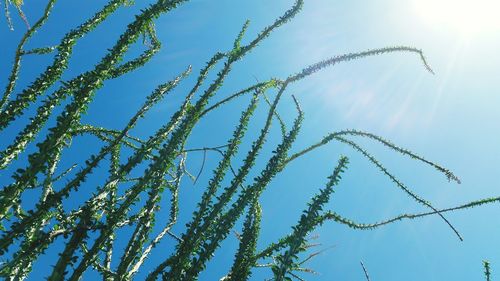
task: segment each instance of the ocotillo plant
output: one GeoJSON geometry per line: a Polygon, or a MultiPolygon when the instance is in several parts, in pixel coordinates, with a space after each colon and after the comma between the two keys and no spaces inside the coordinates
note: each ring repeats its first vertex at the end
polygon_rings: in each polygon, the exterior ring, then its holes
{"type": "Polygon", "coordinates": [[[484,269],[485,280],[487,281],[491,281],[490,275],[491,277],[490,267],[490,263],[487,261],[483,261],[484,269]]]}
{"type": "MultiPolygon", "coordinates": [[[[297,113],[293,124],[286,124],[277,111],[290,86],[317,72],[340,63],[372,56],[401,52],[416,55],[428,72],[432,71],[420,49],[404,46],[388,47],[336,56],[316,63],[285,77],[258,82],[224,98],[218,98],[219,89],[231,76],[232,68],[272,33],[292,19],[302,9],[303,1],[297,0],[290,9],[246,43],[242,42],[250,22],[245,23],[229,50],[217,52],[200,71],[194,83],[170,118],[155,133],[144,139],[131,135],[131,131],[154,106],[166,99],[192,71],[191,67],[180,71],[177,76],[155,88],[122,129],[110,129],[83,123],[82,117],[106,82],[112,79],[122,79],[124,75],[145,65],[160,50],[161,44],[156,35],[155,20],[187,1],[183,0],[158,0],[138,13],[116,42],[93,68],[68,79],[63,78],[68,69],[75,45],[124,5],[134,5],[127,0],[111,0],[89,19],[69,31],[56,46],[25,50],[25,44],[48,19],[56,1],[49,0],[41,18],[28,28],[17,47],[12,68],[0,104],[0,128],[2,139],[10,137],[5,130],[17,130],[17,134],[0,152],[0,168],[3,173],[11,173],[11,179],[3,183],[0,191],[1,253],[0,275],[6,279],[21,280],[38,273],[32,271],[34,265],[49,248],[60,251],[47,280],[80,280],[87,271],[96,271],[105,280],[132,280],[142,268],[143,264],[163,239],[173,239],[177,244],[171,252],[159,251],[160,262],[147,272],[146,280],[197,280],[210,261],[217,258],[215,252],[243,219],[243,228],[238,235],[239,244],[229,271],[220,280],[248,280],[256,267],[269,267],[272,280],[300,279],[301,272],[311,272],[302,266],[312,255],[301,260],[301,255],[310,248],[308,234],[326,221],[334,221],[356,229],[371,229],[400,220],[437,214],[461,240],[460,234],[446,218],[443,213],[500,201],[500,197],[476,201],[450,209],[439,210],[403,183],[357,142],[352,137],[360,137],[372,140],[394,151],[431,166],[451,180],[460,183],[459,179],[449,170],[371,133],[354,130],[335,131],[302,151],[292,152],[292,145],[300,133],[304,115],[297,99],[293,97],[297,113]],[[309,202],[290,234],[261,249],[257,249],[262,214],[259,199],[272,180],[293,161],[330,142],[344,143],[363,155],[413,200],[429,209],[427,213],[405,214],[376,223],[360,224],[325,208],[349,163],[347,157],[341,157],[321,190],[309,202]],[[189,173],[186,167],[187,156],[197,151],[214,151],[221,156],[182,235],[173,234],[172,229],[184,207],[178,201],[183,176],[189,173]],[[224,110],[227,104],[243,96],[251,96],[248,106],[243,110],[230,139],[220,146],[189,149],[185,147],[195,126],[214,110],[224,110]],[[42,55],[55,53],[52,63],[23,90],[16,87],[22,61],[26,55],[42,55]],[[60,167],[72,144],[72,140],[83,136],[93,136],[102,143],[98,151],[89,151],[86,160],[69,167],[60,167]],[[242,151],[241,145],[262,98],[265,103],[267,113],[249,151],[242,151]],[[272,123],[278,122],[283,136],[264,166],[260,167],[269,136],[272,123]],[[147,48],[141,55],[126,61],[128,50],[142,38],[146,38],[147,48]],[[98,186],[85,182],[102,166],[109,167],[106,177],[101,177],[98,186]],[[86,190],[92,195],[77,206],[69,202],[79,190],[86,190]],[[159,213],[163,196],[169,199],[168,218],[159,213]],[[22,195],[39,191],[39,197],[27,203],[22,195]],[[126,241],[123,251],[115,251],[116,241],[126,241]],[[233,167],[233,161],[239,154],[244,160],[239,167],[233,167]],[[158,221],[163,225],[159,232],[154,227],[158,221]],[[29,120],[23,128],[18,120],[29,120]],[[36,112],[29,112],[28,107],[36,107],[36,112]],[[208,79],[217,68],[214,79],[208,79]]],[[[13,5],[25,17],[20,8],[23,2],[4,0],[10,27],[9,5],[13,5]]]]}

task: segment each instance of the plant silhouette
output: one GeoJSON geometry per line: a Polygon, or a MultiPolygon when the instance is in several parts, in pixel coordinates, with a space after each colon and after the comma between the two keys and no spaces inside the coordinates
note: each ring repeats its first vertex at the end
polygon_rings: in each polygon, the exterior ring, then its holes
{"type": "MultiPolygon", "coordinates": [[[[239,220],[244,222],[237,236],[239,241],[230,270],[220,280],[248,280],[256,267],[269,267],[271,280],[303,280],[301,274],[314,272],[303,265],[319,252],[303,256],[312,247],[310,233],[326,221],[333,221],[355,229],[372,229],[401,220],[438,215],[461,240],[460,232],[445,218],[445,213],[500,201],[500,197],[483,199],[452,208],[440,210],[403,183],[357,142],[354,137],[367,139],[434,168],[449,180],[460,183],[459,179],[449,170],[379,136],[364,131],[346,130],[333,132],[310,146],[294,152],[292,146],[301,131],[304,115],[298,100],[292,95],[297,114],[292,124],[286,124],[276,110],[290,86],[317,72],[341,63],[368,57],[402,52],[418,58],[428,72],[433,73],[421,50],[413,47],[395,46],[336,56],[326,59],[287,76],[260,81],[224,98],[218,98],[219,89],[230,76],[232,68],[272,33],[296,16],[304,4],[302,0],[297,0],[292,7],[245,44],[243,40],[250,22],[246,22],[229,50],[216,53],[198,73],[194,83],[168,121],[147,138],[134,137],[131,132],[154,106],[167,98],[186,77],[193,75],[191,66],[179,71],[177,76],[157,87],[120,130],[82,123],[82,116],[106,82],[112,79],[123,79],[124,75],[142,67],[159,51],[161,44],[156,34],[155,20],[187,1],[183,0],[158,0],[139,13],[116,42],[93,68],[66,80],[62,77],[68,70],[75,45],[124,5],[134,5],[127,0],[110,0],[96,13],[77,27],[70,30],[57,45],[25,50],[25,45],[47,20],[57,0],[49,0],[42,16],[26,32],[15,51],[13,66],[0,102],[0,128],[3,138],[9,138],[5,130],[15,128],[17,133],[10,143],[0,151],[0,169],[11,174],[11,181],[3,183],[0,192],[0,219],[2,224],[0,247],[3,262],[0,266],[0,276],[10,280],[21,280],[37,274],[32,267],[47,249],[59,246],[59,255],[47,280],[80,280],[86,271],[96,271],[105,280],[132,280],[162,239],[173,239],[177,244],[171,252],[160,251],[161,260],[147,275],[146,280],[197,280],[222,244],[235,229],[239,220]],[[358,223],[325,208],[348,166],[348,157],[341,156],[324,185],[308,203],[289,234],[261,249],[257,249],[262,212],[259,199],[272,180],[292,162],[330,142],[339,142],[349,146],[373,164],[401,190],[416,202],[427,208],[428,212],[402,215],[375,223],[358,223]],[[251,96],[247,107],[242,111],[231,138],[219,147],[185,148],[194,127],[214,110],[224,110],[226,105],[243,96],[251,96]],[[178,199],[185,174],[197,181],[200,174],[192,176],[186,167],[187,155],[197,152],[204,152],[202,170],[205,166],[206,153],[213,151],[221,157],[207,183],[197,183],[204,185],[203,193],[189,222],[180,236],[171,232],[183,208],[178,199]],[[24,89],[16,90],[22,60],[29,55],[43,55],[56,54],[49,66],[24,89]],[[99,151],[89,152],[85,161],[73,165],[60,167],[73,139],[90,135],[102,142],[99,151]],[[249,129],[249,124],[263,103],[267,112],[249,150],[243,151],[241,144],[249,129]],[[263,149],[271,144],[267,143],[272,123],[278,122],[281,129],[281,140],[262,167],[263,149]],[[97,187],[85,181],[101,166],[107,166],[108,172],[97,187]],[[81,189],[91,190],[92,195],[77,207],[67,202],[81,189]],[[129,49],[142,38],[146,39],[145,50],[135,58],[126,60],[129,49]],[[159,211],[161,198],[169,199],[168,218],[162,217],[159,211]],[[25,193],[39,190],[39,197],[28,203],[20,200],[25,193]],[[113,247],[116,240],[126,241],[125,249],[117,255],[113,247]],[[237,155],[243,155],[243,164],[235,167],[232,162],[237,155]],[[26,148],[34,142],[37,146],[33,152],[26,148]],[[153,231],[156,223],[163,225],[160,231],[153,231]],[[27,120],[23,128],[17,120],[27,120]],[[27,109],[31,106],[37,107],[34,113],[27,109]],[[125,236],[119,230],[130,229],[125,236]],[[48,121],[55,117],[55,125],[48,121]],[[215,73],[214,80],[207,79],[215,73]]],[[[9,6],[15,7],[27,25],[28,21],[21,9],[22,1],[4,0],[6,15],[11,29],[9,6]]],[[[485,277],[490,281],[489,264],[485,262],[485,277]]],[[[367,280],[368,274],[362,262],[367,280]]]]}

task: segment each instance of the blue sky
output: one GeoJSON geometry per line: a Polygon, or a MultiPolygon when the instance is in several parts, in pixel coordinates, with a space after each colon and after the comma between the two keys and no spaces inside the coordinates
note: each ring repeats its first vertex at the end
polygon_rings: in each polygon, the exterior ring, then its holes
{"type": "MultiPolygon", "coordinates": [[[[293,149],[298,150],[318,140],[329,132],[353,128],[377,134],[449,168],[461,178],[462,185],[450,183],[433,169],[407,159],[372,142],[360,140],[363,145],[408,186],[438,207],[451,207],[471,200],[499,195],[498,181],[500,156],[499,65],[500,35],[498,25],[488,23],[466,32],[460,27],[445,20],[452,17],[446,10],[432,11],[432,5],[421,7],[413,1],[380,0],[376,1],[338,1],[317,0],[306,1],[303,11],[291,22],[278,30],[235,67],[229,80],[220,91],[218,98],[269,77],[283,77],[317,61],[336,55],[387,46],[408,45],[422,49],[436,74],[429,74],[414,54],[389,54],[338,65],[309,77],[289,89],[279,110],[289,123],[295,115],[290,94],[296,95],[302,105],[306,118],[302,133],[293,149]]],[[[320,275],[302,275],[308,280],[364,280],[359,260],[364,262],[373,280],[477,280],[482,278],[482,259],[492,261],[493,280],[500,279],[500,239],[499,206],[491,205],[446,215],[465,238],[461,243],[438,217],[428,217],[414,221],[403,221],[372,231],[358,231],[330,222],[315,231],[322,248],[334,246],[307,264],[320,275]]],[[[249,40],[293,4],[288,0],[262,1],[219,1],[193,0],[161,18],[156,25],[163,47],[159,54],[144,68],[117,81],[111,81],[99,92],[84,118],[84,122],[119,129],[155,86],[171,78],[191,64],[195,74],[215,51],[230,49],[235,36],[246,19],[252,20],[245,39],[249,40]]],[[[308,199],[325,185],[326,178],[341,154],[347,155],[352,161],[327,208],[361,222],[373,222],[402,213],[426,209],[413,202],[366,160],[344,145],[332,143],[298,160],[273,181],[262,197],[263,218],[261,246],[286,234],[297,220],[308,199]]],[[[137,11],[137,6],[121,9],[101,27],[78,43],[70,65],[71,69],[64,77],[69,78],[94,65],[137,11]]],[[[99,1],[87,1],[83,4],[63,1],[56,4],[52,18],[30,43],[30,47],[54,45],[67,29],[77,25],[99,7],[99,1]]],[[[196,128],[187,147],[220,145],[229,137],[248,99],[242,99],[210,115],[196,128]]],[[[194,76],[183,82],[173,97],[155,108],[133,133],[144,138],[165,122],[194,80],[194,76]]],[[[181,193],[181,220],[174,231],[180,234],[219,156],[209,154],[207,163],[212,165],[194,187],[186,180],[181,193]]],[[[0,27],[0,76],[4,87],[15,47],[24,29],[23,23],[15,19],[16,32],[0,27]]],[[[201,276],[200,280],[216,280],[227,272],[237,238],[230,236],[224,249],[216,253],[216,259],[201,276]]],[[[19,87],[25,86],[52,58],[29,57],[24,61],[19,87]]],[[[75,139],[75,147],[62,164],[66,166],[80,159],[80,154],[95,152],[98,144],[91,138],[75,139]]],[[[173,240],[162,243],[145,265],[145,269],[159,263],[173,245],[173,240]]],[[[43,277],[60,247],[50,252],[34,266],[43,277]]],[[[44,3],[26,1],[25,11],[33,23],[44,3]]],[[[249,137],[257,135],[266,108],[263,104],[251,126],[249,137]]],[[[21,121],[2,133],[0,144],[5,147],[12,133],[21,128],[21,121]]],[[[194,171],[198,170],[202,155],[189,155],[188,166],[194,171]]],[[[271,275],[268,269],[255,269],[254,280],[261,280],[271,275]]],[[[481,18],[481,9],[462,20],[476,22],[481,18]]],[[[270,145],[277,142],[280,130],[275,125],[270,145]]],[[[8,183],[10,173],[3,171],[0,176],[2,182],[8,183]]],[[[100,182],[98,173],[88,184],[100,182]]],[[[131,57],[139,52],[141,45],[131,51],[131,57]]],[[[23,157],[14,165],[23,165],[23,157]]]]}

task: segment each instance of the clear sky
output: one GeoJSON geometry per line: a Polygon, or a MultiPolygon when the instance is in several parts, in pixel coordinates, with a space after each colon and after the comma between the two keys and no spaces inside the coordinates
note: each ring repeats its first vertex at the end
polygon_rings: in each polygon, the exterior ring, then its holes
{"type": "MultiPolygon", "coordinates": [[[[296,95],[306,113],[303,132],[293,149],[298,150],[318,140],[329,132],[345,129],[358,129],[380,135],[450,169],[460,177],[462,184],[450,183],[433,169],[408,159],[369,141],[359,141],[388,168],[417,193],[441,209],[479,198],[499,196],[500,154],[500,69],[500,22],[494,14],[500,7],[495,1],[406,0],[348,1],[309,0],[295,19],[277,31],[235,67],[230,80],[220,91],[219,98],[261,80],[293,74],[309,64],[335,55],[388,46],[407,45],[422,49],[436,74],[428,73],[417,56],[410,54],[389,54],[338,65],[310,77],[289,89],[279,111],[289,123],[295,115],[290,94],[296,95]]],[[[482,280],[482,259],[491,260],[494,280],[500,280],[500,210],[497,204],[446,215],[465,238],[462,243],[438,217],[428,217],[413,221],[403,221],[371,231],[358,231],[330,222],[317,229],[319,249],[331,248],[309,262],[308,267],[318,271],[318,275],[301,275],[308,280],[365,280],[359,261],[364,261],[373,281],[420,280],[482,280]]],[[[215,51],[228,50],[245,20],[250,18],[251,24],[245,39],[249,40],[293,4],[291,0],[255,1],[225,0],[218,1],[193,0],[159,19],[156,25],[163,49],[146,67],[117,81],[111,81],[100,91],[84,118],[86,123],[119,129],[155,86],[171,78],[191,64],[196,73],[215,51]]],[[[308,199],[325,185],[326,178],[341,154],[347,155],[352,162],[327,207],[356,221],[370,223],[402,213],[427,210],[412,201],[365,159],[344,145],[332,143],[293,163],[271,183],[262,198],[263,218],[261,246],[286,234],[297,220],[308,199]]],[[[64,78],[69,78],[94,65],[137,11],[137,7],[123,8],[93,33],[78,43],[70,65],[73,69],[64,78]]],[[[59,1],[48,24],[35,35],[29,46],[38,47],[56,44],[67,29],[75,26],[98,9],[101,1],[59,1]]],[[[213,146],[223,144],[230,135],[247,98],[209,115],[194,131],[188,147],[213,146]]],[[[15,18],[15,32],[10,32],[2,18],[0,22],[0,87],[4,88],[17,42],[25,28],[22,22],[15,18]]],[[[174,97],[154,109],[133,133],[144,138],[165,122],[193,81],[192,76],[183,83],[174,97]]],[[[181,233],[219,155],[208,154],[209,165],[195,186],[186,181],[181,192],[181,219],[174,232],[181,233]]],[[[217,280],[226,273],[234,253],[235,237],[231,236],[199,280],[217,280]]],[[[29,57],[23,65],[20,87],[27,85],[52,57],[29,57]]],[[[86,153],[97,151],[97,142],[89,138],[75,141],[75,148],[62,164],[69,165],[86,153]]],[[[48,273],[59,248],[43,257],[33,269],[41,273],[28,280],[39,280],[48,273]]],[[[146,270],[159,262],[173,245],[173,241],[167,241],[159,246],[145,265],[146,270]]],[[[44,1],[26,1],[24,9],[32,23],[39,15],[44,1]]],[[[257,134],[266,107],[263,103],[259,115],[251,126],[250,137],[257,134]]],[[[188,167],[198,172],[202,154],[189,156],[188,167]]],[[[271,276],[270,269],[254,269],[253,280],[261,280],[271,276]]],[[[0,137],[2,150],[10,140],[10,133],[21,127],[18,123],[0,137]]],[[[0,174],[1,184],[10,182],[9,171],[0,174]]],[[[279,129],[275,126],[270,144],[278,141],[279,129]]],[[[131,56],[141,50],[138,45],[131,56]]],[[[16,165],[22,166],[22,156],[16,165]]],[[[93,274],[85,276],[92,281],[93,274]]]]}

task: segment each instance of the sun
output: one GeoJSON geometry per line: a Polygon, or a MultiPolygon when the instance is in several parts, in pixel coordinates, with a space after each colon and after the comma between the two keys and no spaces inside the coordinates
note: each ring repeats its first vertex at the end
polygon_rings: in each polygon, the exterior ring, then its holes
{"type": "Polygon", "coordinates": [[[466,35],[475,35],[495,31],[500,31],[500,0],[413,0],[413,4],[417,12],[424,22],[434,27],[447,28],[459,33],[466,35]]]}

